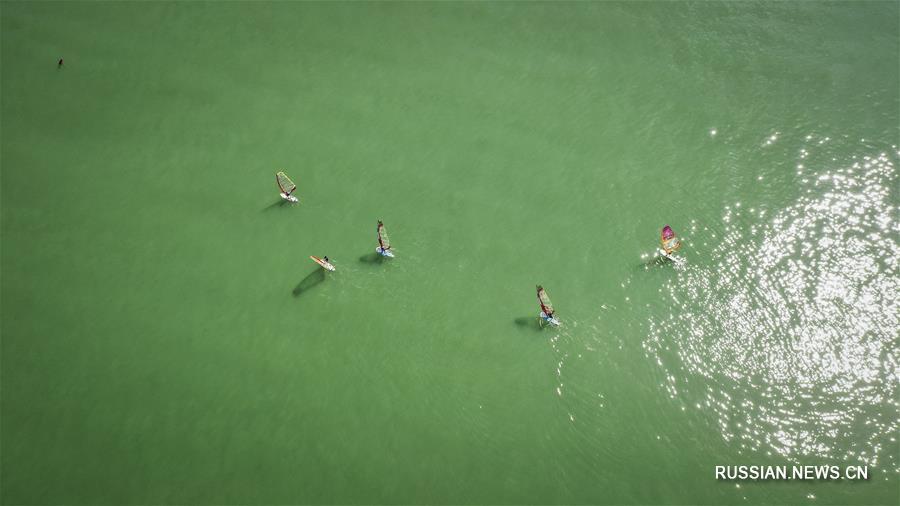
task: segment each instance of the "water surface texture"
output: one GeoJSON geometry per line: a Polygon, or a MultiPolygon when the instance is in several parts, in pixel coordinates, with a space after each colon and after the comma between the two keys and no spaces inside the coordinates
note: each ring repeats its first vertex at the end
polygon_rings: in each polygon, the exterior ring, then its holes
{"type": "Polygon", "coordinates": [[[897,2],[325,3],[295,2],[0,2],[0,164],[0,308],[2,402],[0,500],[8,504],[195,504],[402,503],[457,504],[848,504],[897,503],[899,481],[900,205],[900,9],[897,2]],[[714,465],[869,465],[866,482],[717,482],[714,465]],[[654,260],[660,229],[668,223],[684,240],[678,265],[654,260]],[[535,284],[545,286],[564,325],[540,329],[535,284]],[[282,169],[294,179],[300,205],[281,204],[273,175],[282,169]],[[396,259],[375,256],[378,219],[389,231],[396,259]],[[338,271],[324,274],[308,257],[329,255],[338,271]]]}

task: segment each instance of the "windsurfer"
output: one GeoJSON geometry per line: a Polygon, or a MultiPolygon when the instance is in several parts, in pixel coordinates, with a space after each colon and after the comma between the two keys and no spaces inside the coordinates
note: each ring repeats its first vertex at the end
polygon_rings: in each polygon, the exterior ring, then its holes
{"type": "Polygon", "coordinates": [[[661,236],[661,240],[662,246],[666,254],[670,254],[679,248],[680,244],[674,232],[670,226],[666,225],[662,230],[661,236]]]}

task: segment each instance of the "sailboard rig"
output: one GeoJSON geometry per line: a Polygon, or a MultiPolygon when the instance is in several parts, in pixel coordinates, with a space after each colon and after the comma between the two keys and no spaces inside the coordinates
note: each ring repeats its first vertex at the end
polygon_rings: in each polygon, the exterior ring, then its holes
{"type": "Polygon", "coordinates": [[[554,309],[548,295],[542,286],[537,285],[537,295],[541,310],[540,316],[541,320],[546,322],[554,326],[559,326],[561,322],[556,318],[554,309]]]}
{"type": "Polygon", "coordinates": [[[314,256],[310,256],[311,259],[322,267],[330,271],[334,271],[337,269],[331,263],[321,258],[314,256]]]}
{"type": "Polygon", "coordinates": [[[375,251],[383,256],[393,258],[395,254],[391,251],[391,247],[387,233],[382,222],[379,219],[377,226],[377,232],[379,245],[375,251]]]}
{"type": "Polygon", "coordinates": [[[660,239],[664,256],[669,257],[677,250],[680,248],[681,244],[675,233],[669,225],[666,225],[662,230],[660,239]]]}
{"type": "Polygon", "coordinates": [[[276,175],[276,180],[280,190],[280,195],[284,200],[292,202],[299,202],[298,198],[291,194],[296,190],[296,186],[290,178],[283,172],[279,171],[276,175]]]}

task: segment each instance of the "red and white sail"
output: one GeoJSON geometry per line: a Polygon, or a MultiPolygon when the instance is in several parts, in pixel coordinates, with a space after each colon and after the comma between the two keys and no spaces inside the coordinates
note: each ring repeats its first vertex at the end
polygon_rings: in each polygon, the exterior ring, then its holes
{"type": "Polygon", "coordinates": [[[554,310],[551,302],[546,292],[541,285],[537,285],[537,296],[543,313],[548,316],[553,316],[554,310]]]}

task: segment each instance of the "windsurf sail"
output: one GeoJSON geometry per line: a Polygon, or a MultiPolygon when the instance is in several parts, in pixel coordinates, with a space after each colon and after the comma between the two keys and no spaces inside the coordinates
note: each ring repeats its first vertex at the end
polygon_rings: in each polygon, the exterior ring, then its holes
{"type": "Polygon", "coordinates": [[[548,295],[541,285],[537,285],[537,296],[543,313],[549,317],[552,317],[554,313],[553,307],[548,295]]]}
{"type": "Polygon", "coordinates": [[[666,225],[662,230],[661,235],[661,243],[662,247],[666,254],[670,254],[675,251],[680,247],[680,242],[673,231],[670,226],[666,225]]]}
{"type": "Polygon", "coordinates": [[[290,195],[296,188],[296,186],[290,178],[283,172],[278,172],[276,175],[276,180],[279,187],[282,193],[286,195],[290,195]]]}
{"type": "Polygon", "coordinates": [[[317,257],[311,255],[310,258],[315,262],[324,268],[330,271],[335,271],[335,267],[329,262],[328,262],[322,258],[317,257]]]}
{"type": "Polygon", "coordinates": [[[383,224],[379,219],[377,227],[377,231],[379,244],[380,248],[385,251],[391,248],[388,236],[383,224]]]}

